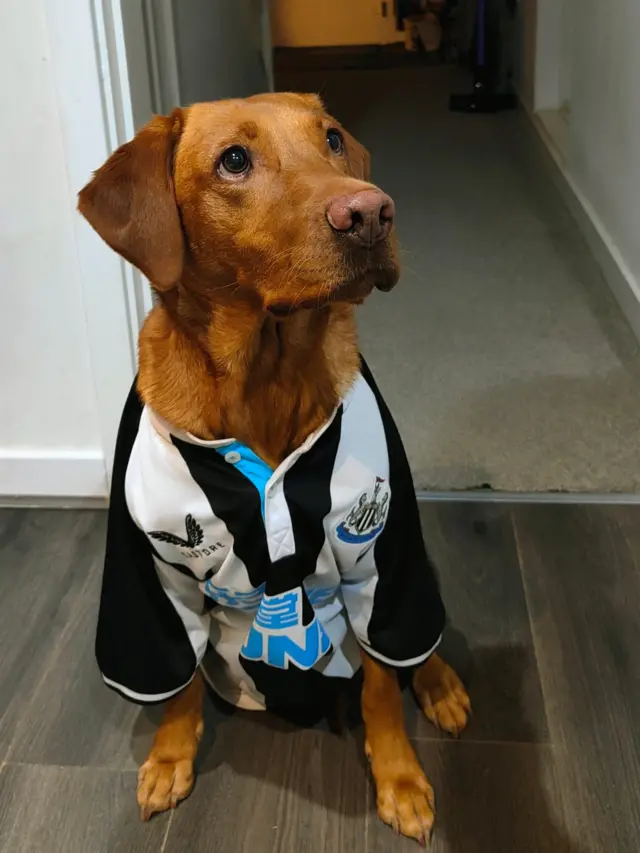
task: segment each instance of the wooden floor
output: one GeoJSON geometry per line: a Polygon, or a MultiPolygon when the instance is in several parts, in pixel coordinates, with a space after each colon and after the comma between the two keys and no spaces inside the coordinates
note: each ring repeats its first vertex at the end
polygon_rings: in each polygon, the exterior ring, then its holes
{"type": "MultiPolygon", "coordinates": [[[[452,624],[444,648],[469,681],[476,714],[460,741],[447,740],[429,727],[407,696],[407,719],[415,746],[437,791],[438,819],[432,850],[444,853],[638,853],[640,831],[640,507],[449,505],[423,505],[424,528],[439,570],[452,624]]],[[[15,853],[300,853],[385,853],[417,849],[378,823],[363,757],[360,726],[341,738],[324,730],[295,730],[264,715],[233,714],[208,703],[208,725],[195,792],[175,813],[141,824],[135,804],[136,767],[145,754],[158,713],[133,708],[102,686],[93,661],[93,640],[105,523],[103,512],[3,510],[0,519],[0,850],[15,853]]]]}

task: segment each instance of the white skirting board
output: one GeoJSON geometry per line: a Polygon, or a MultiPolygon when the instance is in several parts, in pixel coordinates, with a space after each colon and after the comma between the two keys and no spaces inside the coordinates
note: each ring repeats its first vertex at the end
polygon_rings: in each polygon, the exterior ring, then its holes
{"type": "Polygon", "coordinates": [[[564,160],[547,131],[543,121],[524,107],[551,164],[552,176],[557,187],[588,244],[601,270],[605,280],[613,293],[636,337],[640,340],[640,282],[635,278],[601,220],[591,204],[584,196],[565,167],[564,160]]]}
{"type": "Polygon", "coordinates": [[[29,448],[16,450],[0,449],[0,497],[25,496],[36,498],[105,498],[108,492],[108,482],[104,454],[99,450],[62,450],[29,448]]]}
{"type": "Polygon", "coordinates": [[[640,505],[640,494],[620,493],[521,492],[501,492],[490,490],[469,490],[467,491],[417,491],[417,497],[418,503],[472,503],[511,504],[547,504],[556,505],[560,504],[583,505],[640,505]]]}

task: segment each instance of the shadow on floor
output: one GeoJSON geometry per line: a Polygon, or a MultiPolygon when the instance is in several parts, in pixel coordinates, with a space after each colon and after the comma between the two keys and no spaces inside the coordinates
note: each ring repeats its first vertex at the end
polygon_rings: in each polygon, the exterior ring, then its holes
{"type": "MultiPolygon", "coordinates": [[[[592,853],[569,839],[562,827],[564,819],[555,780],[553,752],[547,743],[537,743],[538,733],[532,728],[524,743],[474,740],[473,721],[467,735],[454,742],[432,729],[430,737],[417,737],[413,742],[437,793],[437,819],[432,851],[438,853],[592,853]]],[[[367,851],[413,849],[413,843],[393,838],[390,830],[382,825],[375,814],[375,797],[368,775],[363,746],[364,736],[357,708],[350,704],[347,729],[340,736],[331,732],[326,724],[303,730],[269,714],[237,712],[209,695],[206,701],[206,732],[199,757],[200,779],[191,799],[209,798],[216,789],[216,775],[234,779],[232,789],[258,791],[269,789],[287,802],[306,802],[343,819],[366,819],[367,851]]],[[[443,645],[443,653],[469,683],[471,696],[485,694],[477,679],[480,672],[490,685],[518,684],[518,674],[530,669],[529,651],[519,647],[480,648],[471,652],[462,634],[450,629],[443,645]]],[[[488,700],[499,709],[502,704],[521,717],[517,730],[524,731],[521,723],[529,718],[529,710],[517,701],[525,695],[517,689],[508,696],[495,693],[482,699],[483,713],[491,713],[488,700]]],[[[140,713],[134,741],[158,722],[157,709],[140,713]]],[[[414,704],[407,702],[407,715],[420,713],[414,704]]],[[[305,805],[297,805],[298,814],[304,814],[305,805]]]]}
{"type": "MultiPolygon", "coordinates": [[[[553,751],[549,745],[535,742],[539,734],[532,728],[523,743],[498,743],[473,740],[473,720],[466,741],[464,733],[459,742],[446,741],[444,748],[434,749],[432,744],[420,742],[417,748],[437,791],[437,819],[435,837],[435,851],[445,853],[553,853],[593,853],[590,849],[570,838],[565,828],[566,820],[556,782],[553,751]],[[435,762],[435,768],[430,766],[430,759],[435,762]]],[[[519,647],[478,648],[467,661],[465,674],[469,680],[471,700],[484,692],[476,677],[481,673],[491,685],[514,684],[514,677],[529,670],[529,650],[519,647]]],[[[524,706],[524,690],[518,692],[521,702],[517,715],[521,727],[529,718],[529,709],[524,706]]],[[[493,703],[497,708],[506,701],[513,708],[514,695],[506,697],[493,695],[493,703]]]]}

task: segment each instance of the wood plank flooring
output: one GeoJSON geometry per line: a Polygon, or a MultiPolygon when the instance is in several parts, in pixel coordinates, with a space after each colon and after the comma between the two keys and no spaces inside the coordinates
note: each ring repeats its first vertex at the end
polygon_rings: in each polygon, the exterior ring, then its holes
{"type": "MultiPolygon", "coordinates": [[[[458,742],[443,738],[421,718],[409,694],[406,698],[407,726],[437,794],[438,817],[431,850],[446,853],[637,853],[640,835],[640,663],[640,507],[519,506],[448,504],[422,506],[425,535],[439,573],[451,620],[443,649],[469,681],[475,712],[469,729],[458,742]]],[[[174,812],[140,824],[135,803],[135,770],[148,747],[160,711],[133,708],[102,686],[92,655],[106,517],[102,511],[1,510],[0,527],[0,852],[23,853],[298,853],[384,853],[417,849],[378,822],[362,748],[363,733],[359,724],[340,737],[323,728],[299,730],[266,715],[234,713],[207,700],[208,729],[199,761],[200,775],[193,795],[174,812]]]]}

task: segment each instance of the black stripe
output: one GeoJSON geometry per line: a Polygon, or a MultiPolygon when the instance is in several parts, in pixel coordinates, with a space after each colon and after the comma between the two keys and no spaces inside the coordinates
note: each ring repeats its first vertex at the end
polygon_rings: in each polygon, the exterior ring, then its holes
{"type": "MultiPolygon", "coordinates": [[[[276,595],[301,586],[305,578],[315,572],[318,556],[325,542],[324,520],[331,508],[331,496],[330,489],[336,455],[341,435],[342,408],[331,424],[307,452],[301,454],[284,476],[283,485],[284,496],[290,513],[295,545],[295,553],[282,558],[272,564],[269,559],[266,537],[257,491],[249,483],[249,487],[258,499],[252,509],[252,519],[259,519],[259,531],[257,524],[238,532],[255,541],[239,543],[246,549],[257,548],[264,561],[264,570],[260,580],[266,580],[266,594],[276,595]]],[[[258,690],[265,695],[267,707],[278,712],[304,715],[312,708],[314,718],[325,713],[327,700],[337,688],[336,679],[327,678],[318,671],[305,671],[292,667],[286,670],[278,670],[261,661],[251,661],[240,657],[241,665],[254,682],[258,690]]],[[[303,624],[309,624],[315,615],[305,593],[303,599],[303,624]]],[[[214,512],[225,520],[228,526],[230,517],[228,507],[214,506],[214,512]]],[[[249,569],[249,559],[256,559],[253,554],[242,558],[249,569]]],[[[223,462],[235,474],[239,474],[230,464],[223,462]]],[[[259,585],[252,579],[253,586],[259,585]]]]}
{"type": "Polygon", "coordinates": [[[325,541],[324,521],[331,508],[331,483],[342,430],[342,406],[340,406],[331,424],[310,450],[300,456],[284,477],[284,491],[291,516],[295,542],[296,552],[304,555],[314,567],[325,541]]]}
{"type": "Polygon", "coordinates": [[[386,438],[389,462],[390,507],[385,527],[375,543],[374,554],[379,577],[368,632],[372,648],[389,659],[399,662],[417,657],[433,648],[444,628],[445,614],[434,569],[426,551],[411,471],[398,429],[367,365],[362,360],[362,375],[374,394],[382,419],[386,438]]]}
{"type": "MultiPolygon", "coordinates": [[[[304,578],[315,573],[318,558],[325,541],[324,521],[331,508],[331,484],[342,427],[342,407],[339,407],[331,424],[307,452],[301,454],[284,476],[283,488],[291,519],[295,545],[295,559],[286,558],[278,562],[278,567],[270,579],[269,594],[277,594],[301,585],[304,578]]],[[[304,596],[305,611],[310,607],[304,596]]]]}
{"type": "Polygon", "coordinates": [[[184,460],[192,477],[204,493],[215,516],[222,519],[233,538],[233,550],[246,567],[251,585],[255,588],[260,586],[264,581],[270,561],[265,530],[262,516],[260,495],[253,483],[231,464],[226,461],[215,449],[189,443],[172,436],[172,441],[184,460]]]}
{"type": "Polygon", "coordinates": [[[104,571],[96,639],[96,655],[101,672],[112,681],[142,695],[157,695],[176,690],[189,681],[195,670],[197,662],[184,625],[160,583],[147,537],[135,524],[128,511],[125,494],[125,476],[134,443],[137,437],[142,409],[134,384],[125,405],[118,433],[113,470],[104,571]]]}
{"type": "MultiPolygon", "coordinates": [[[[266,581],[266,594],[275,595],[301,586],[305,578],[315,572],[318,557],[325,541],[324,520],[331,508],[331,483],[336,455],[341,436],[342,408],[331,424],[309,451],[300,455],[284,476],[283,484],[284,496],[288,506],[294,535],[295,553],[271,563],[259,493],[249,480],[215,451],[172,438],[192,476],[204,492],[216,516],[222,519],[234,538],[234,552],[246,565],[251,583],[255,587],[266,581]]],[[[335,687],[318,671],[303,671],[291,666],[288,670],[278,670],[262,662],[251,661],[241,658],[241,664],[260,692],[265,695],[268,707],[279,709],[300,706],[318,708],[335,687]]],[[[315,615],[305,594],[303,598],[303,623],[308,624],[315,615]]]]}

